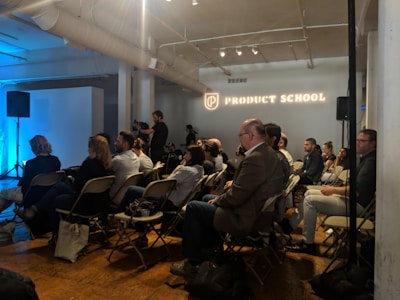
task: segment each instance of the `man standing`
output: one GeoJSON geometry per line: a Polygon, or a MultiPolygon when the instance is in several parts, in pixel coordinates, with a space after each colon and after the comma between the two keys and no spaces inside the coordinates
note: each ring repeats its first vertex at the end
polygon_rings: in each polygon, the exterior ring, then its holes
{"type": "Polygon", "coordinates": [[[265,130],[262,122],[257,119],[248,119],[241,124],[238,135],[242,146],[246,149],[245,157],[240,163],[234,177],[232,186],[223,194],[211,200],[207,203],[200,201],[191,201],[187,206],[183,227],[183,254],[188,259],[181,263],[171,265],[171,273],[180,276],[189,276],[197,272],[199,264],[207,258],[214,249],[222,247],[222,240],[218,233],[229,233],[235,236],[242,236],[248,234],[254,230],[264,230],[268,219],[260,217],[260,213],[267,199],[282,192],[283,186],[283,173],[280,161],[274,151],[265,143],[265,130]]]}
{"type": "Polygon", "coordinates": [[[134,137],[132,133],[128,131],[121,131],[115,141],[115,146],[117,154],[113,157],[112,162],[114,173],[116,177],[114,182],[110,190],[110,198],[112,199],[118,191],[125,181],[128,176],[135,174],[139,172],[140,162],[136,154],[132,150],[134,141],[134,137]]]}
{"type": "MultiPolygon", "coordinates": [[[[340,215],[344,216],[348,211],[350,187],[348,185],[339,187],[324,185],[321,190],[310,190],[305,193],[305,198],[303,203],[295,213],[290,216],[290,223],[293,228],[297,227],[302,218],[304,219],[303,234],[303,239],[299,242],[285,247],[290,251],[315,254],[316,250],[314,242],[317,214],[320,213],[331,215],[340,215]]],[[[359,132],[356,142],[356,151],[360,156],[360,161],[356,173],[356,189],[357,215],[368,205],[375,195],[376,183],[376,131],[371,129],[364,129],[359,132]]]]}
{"type": "Polygon", "coordinates": [[[152,128],[148,129],[144,129],[138,128],[139,133],[143,133],[148,135],[153,134],[151,141],[150,150],[150,156],[154,164],[161,160],[164,152],[164,146],[166,143],[168,136],[168,128],[163,120],[163,113],[158,110],[152,113],[153,120],[155,124],[152,128]]]}
{"type": "Polygon", "coordinates": [[[307,153],[304,158],[303,162],[303,166],[301,170],[299,170],[297,174],[300,176],[299,184],[317,184],[321,177],[324,166],[322,157],[320,153],[315,150],[317,144],[315,138],[307,138],[304,143],[304,149],[307,153]]]}

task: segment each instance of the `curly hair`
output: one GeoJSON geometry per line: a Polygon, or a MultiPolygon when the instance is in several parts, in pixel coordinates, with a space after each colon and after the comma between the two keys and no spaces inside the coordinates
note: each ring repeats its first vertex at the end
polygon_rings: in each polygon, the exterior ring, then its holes
{"type": "Polygon", "coordinates": [[[29,141],[31,148],[32,152],[36,155],[44,154],[48,155],[48,154],[52,153],[52,149],[51,145],[45,137],[41,135],[36,135],[29,141]]]}
{"type": "Polygon", "coordinates": [[[106,170],[107,169],[111,169],[112,167],[112,158],[107,139],[105,137],[98,135],[89,138],[89,148],[92,148],[93,152],[96,154],[96,158],[102,163],[106,170]]]}

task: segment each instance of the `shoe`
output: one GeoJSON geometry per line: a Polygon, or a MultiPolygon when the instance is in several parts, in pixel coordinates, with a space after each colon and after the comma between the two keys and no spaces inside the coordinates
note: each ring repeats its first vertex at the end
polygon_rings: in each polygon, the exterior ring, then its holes
{"type": "Polygon", "coordinates": [[[146,236],[141,236],[143,237],[139,237],[133,240],[133,242],[138,249],[144,248],[148,247],[148,240],[146,236]]]}
{"type": "Polygon", "coordinates": [[[285,248],[288,251],[301,253],[305,253],[313,255],[317,254],[316,253],[316,246],[314,243],[310,244],[307,244],[303,241],[305,240],[302,240],[298,242],[290,245],[286,245],[285,248]]]}
{"type": "Polygon", "coordinates": [[[34,209],[30,208],[24,210],[20,210],[14,209],[15,214],[23,220],[26,221],[32,220],[35,216],[36,212],[34,209]]]}
{"type": "Polygon", "coordinates": [[[172,264],[170,267],[170,273],[174,274],[175,275],[185,277],[193,277],[197,272],[199,268],[199,265],[194,265],[192,264],[187,260],[184,261],[180,263],[178,263],[172,264]]]}
{"type": "Polygon", "coordinates": [[[279,224],[281,227],[284,234],[289,235],[294,231],[292,230],[294,230],[290,224],[290,223],[289,219],[285,218],[283,218],[283,219],[279,224]]]}

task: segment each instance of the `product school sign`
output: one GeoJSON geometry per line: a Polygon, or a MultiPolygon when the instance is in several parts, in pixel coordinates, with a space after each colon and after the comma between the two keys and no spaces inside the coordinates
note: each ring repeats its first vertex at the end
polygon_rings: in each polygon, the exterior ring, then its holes
{"type": "Polygon", "coordinates": [[[205,93],[204,96],[204,105],[207,110],[216,110],[220,106],[232,106],[255,105],[260,105],[282,103],[306,103],[325,102],[327,97],[322,93],[301,93],[293,94],[271,95],[262,95],[248,96],[232,97],[228,96],[221,99],[219,93],[205,93]]]}

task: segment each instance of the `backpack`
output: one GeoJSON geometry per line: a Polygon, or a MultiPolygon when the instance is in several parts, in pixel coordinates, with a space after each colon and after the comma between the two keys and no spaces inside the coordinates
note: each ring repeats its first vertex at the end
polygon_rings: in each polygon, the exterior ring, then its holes
{"type": "Polygon", "coordinates": [[[224,251],[216,253],[215,255],[201,264],[198,271],[195,276],[187,280],[185,284],[185,289],[192,295],[200,299],[236,300],[251,299],[251,290],[246,285],[245,279],[246,269],[244,261],[238,253],[224,251]]]}

